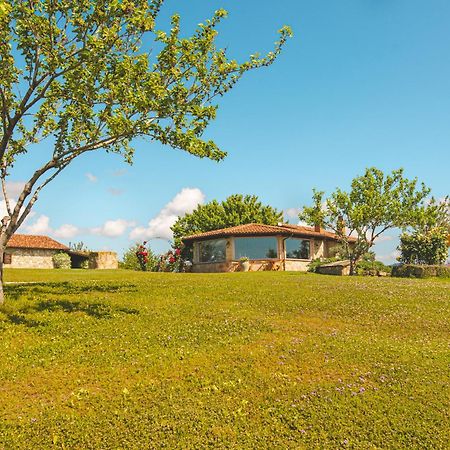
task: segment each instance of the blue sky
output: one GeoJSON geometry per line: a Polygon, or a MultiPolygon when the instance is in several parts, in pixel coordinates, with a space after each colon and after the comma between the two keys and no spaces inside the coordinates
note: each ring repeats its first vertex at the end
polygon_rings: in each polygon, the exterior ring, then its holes
{"type": "MultiPolygon", "coordinates": [[[[43,192],[22,232],[50,234],[65,243],[83,241],[92,249],[111,249],[121,252],[143,236],[160,236],[165,239],[151,239],[151,246],[159,252],[168,246],[168,228],[175,215],[194,207],[199,201],[222,200],[232,193],[255,194],[265,203],[290,212],[310,202],[313,186],[330,193],[337,187],[346,188],[353,177],[363,173],[366,167],[374,166],[387,171],[403,166],[408,177],[417,177],[431,188],[436,198],[449,194],[450,144],[450,2],[443,0],[418,1],[412,0],[374,0],[324,1],[284,0],[275,4],[268,0],[231,1],[227,0],[167,0],[159,25],[166,29],[171,13],[181,13],[183,31],[187,34],[219,8],[228,9],[229,17],[219,28],[219,44],[228,48],[229,55],[242,60],[256,51],[269,52],[277,36],[276,31],[284,24],[291,25],[295,34],[274,66],[249,73],[220,103],[217,119],[205,134],[229,154],[222,163],[199,159],[153,142],[138,141],[134,165],[128,166],[117,156],[101,152],[84,156],[76,161],[43,192]]],[[[13,181],[22,182],[48,148],[37,147],[30,156],[21,160],[13,174],[13,181]]],[[[397,240],[393,231],[375,249],[382,260],[392,263],[397,240]]]]}

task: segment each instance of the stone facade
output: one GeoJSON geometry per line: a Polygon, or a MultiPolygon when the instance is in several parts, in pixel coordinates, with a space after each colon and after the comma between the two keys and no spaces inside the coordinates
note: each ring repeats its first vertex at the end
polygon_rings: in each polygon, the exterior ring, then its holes
{"type": "Polygon", "coordinates": [[[102,252],[90,252],[89,257],[89,269],[118,269],[118,264],[117,253],[113,252],[100,251],[102,252]]]}
{"type": "Polygon", "coordinates": [[[57,253],[59,253],[59,250],[46,249],[20,248],[8,248],[5,252],[5,267],[16,268],[52,269],[54,268],[52,257],[57,253]],[[10,263],[9,264],[7,255],[11,255],[10,263]]]}
{"type": "MultiPolygon", "coordinates": [[[[18,248],[6,248],[4,260],[4,267],[9,268],[51,269],[55,268],[52,259],[54,255],[61,252],[61,250],[48,249],[18,248]]],[[[91,252],[89,255],[89,269],[118,269],[118,264],[117,253],[113,252],[91,252]]]]}

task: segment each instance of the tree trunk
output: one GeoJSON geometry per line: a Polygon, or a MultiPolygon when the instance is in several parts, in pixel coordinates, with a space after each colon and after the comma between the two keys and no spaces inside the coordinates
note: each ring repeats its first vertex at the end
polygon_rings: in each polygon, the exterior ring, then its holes
{"type": "Polygon", "coordinates": [[[350,257],[350,271],[349,275],[351,276],[355,274],[355,264],[352,257],[351,259],[350,257]]]}
{"type": "Polygon", "coordinates": [[[3,279],[3,264],[4,250],[5,249],[0,247],[0,305],[3,305],[5,300],[4,298],[3,279]]]}

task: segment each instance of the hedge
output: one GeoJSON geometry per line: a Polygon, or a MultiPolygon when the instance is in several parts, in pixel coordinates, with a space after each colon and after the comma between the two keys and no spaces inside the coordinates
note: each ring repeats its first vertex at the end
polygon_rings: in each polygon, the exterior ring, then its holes
{"type": "Polygon", "coordinates": [[[392,269],[392,276],[397,277],[427,278],[429,277],[450,278],[450,267],[441,265],[421,265],[403,264],[405,265],[394,266],[392,269]]]}

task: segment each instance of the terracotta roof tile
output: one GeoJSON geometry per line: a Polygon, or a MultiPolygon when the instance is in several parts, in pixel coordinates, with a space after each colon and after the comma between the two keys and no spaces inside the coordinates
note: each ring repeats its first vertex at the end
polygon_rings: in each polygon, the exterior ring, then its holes
{"type": "MultiPolygon", "coordinates": [[[[202,233],[184,237],[181,239],[185,242],[189,242],[200,239],[208,239],[235,236],[261,236],[266,235],[275,236],[277,235],[299,237],[319,237],[327,239],[336,240],[338,239],[336,234],[325,230],[318,232],[313,228],[309,227],[288,224],[284,224],[281,226],[275,226],[252,223],[216,230],[214,230],[202,233]]],[[[350,238],[350,241],[354,241],[356,238],[350,238]]]]}
{"type": "Polygon", "coordinates": [[[7,245],[8,248],[24,248],[45,249],[68,250],[70,249],[62,244],[47,236],[35,235],[14,234],[9,241],[7,245]]]}

